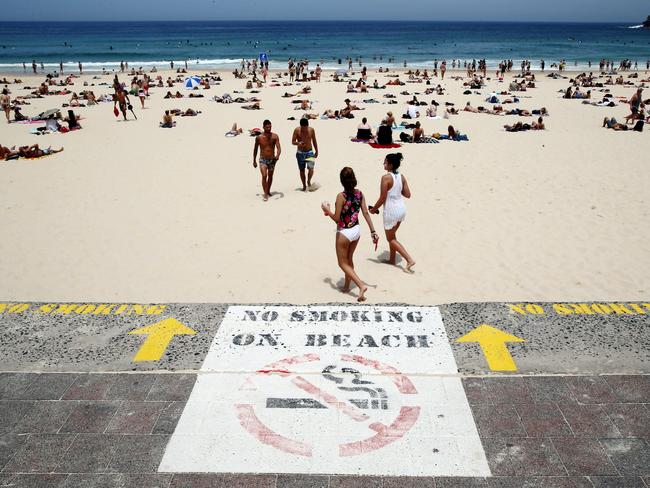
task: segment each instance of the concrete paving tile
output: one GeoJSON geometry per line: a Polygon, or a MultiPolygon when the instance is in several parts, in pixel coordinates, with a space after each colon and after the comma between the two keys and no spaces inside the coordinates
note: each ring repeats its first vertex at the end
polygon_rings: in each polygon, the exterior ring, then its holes
{"type": "Polygon", "coordinates": [[[589,477],[594,488],[645,488],[645,485],[643,481],[640,477],[589,477]]]}
{"type": "Polygon", "coordinates": [[[65,454],[56,469],[57,472],[66,473],[97,473],[104,472],[108,466],[122,435],[94,434],[78,434],[65,454]]]}
{"type": "Polygon", "coordinates": [[[80,374],[75,380],[63,397],[64,400],[106,400],[108,392],[118,378],[119,374],[80,374]]]}
{"type": "Polygon", "coordinates": [[[172,477],[172,474],[121,474],[70,474],[61,488],[168,488],[172,477]]]}
{"type": "Polygon", "coordinates": [[[564,464],[569,475],[578,476],[616,476],[618,473],[608,458],[599,442],[594,439],[570,437],[554,438],[553,443],[564,464]]]}
{"type": "Polygon", "coordinates": [[[70,434],[35,434],[30,436],[14,456],[3,469],[4,472],[28,473],[33,472],[52,472],[60,462],[76,435],[70,434]]]}
{"type": "Polygon", "coordinates": [[[482,440],[489,465],[494,476],[565,476],[566,472],[558,455],[549,439],[541,438],[514,438],[504,439],[488,438],[482,440]]]}
{"type": "Polygon", "coordinates": [[[141,401],[145,400],[156,379],[157,375],[151,374],[119,374],[116,378],[106,395],[107,400],[118,400],[141,401]]]}
{"type": "Polygon", "coordinates": [[[607,454],[620,473],[625,476],[650,476],[650,442],[644,439],[627,438],[625,439],[601,439],[601,443],[607,454]]]}
{"type": "Polygon", "coordinates": [[[609,376],[603,376],[621,403],[650,403],[650,376],[645,375],[617,375],[609,376]]]}
{"type": "Polygon", "coordinates": [[[537,404],[519,404],[515,406],[526,432],[529,437],[542,437],[572,435],[572,432],[564,417],[558,407],[552,403],[539,403],[537,404]]]}
{"type": "Polygon", "coordinates": [[[63,486],[68,476],[67,474],[17,474],[11,481],[10,487],[14,488],[58,488],[63,486]]]}
{"type": "Polygon", "coordinates": [[[515,408],[513,405],[484,405],[475,405],[471,407],[477,428],[481,437],[510,437],[525,436],[526,432],[515,408]]]}
{"type": "Polygon", "coordinates": [[[208,474],[190,473],[186,474],[182,474],[175,474],[172,479],[169,488],[212,488],[216,486],[221,486],[223,479],[223,474],[208,474]]]}
{"type": "Polygon", "coordinates": [[[60,430],[61,433],[100,433],[104,431],[120,406],[120,402],[109,402],[105,401],[93,402],[85,401],[77,404],[60,430]]]}
{"type": "Polygon", "coordinates": [[[489,392],[482,378],[473,378],[462,378],[462,382],[468,401],[470,405],[491,404],[492,400],[489,392]]]}
{"type": "Polygon", "coordinates": [[[607,404],[602,406],[603,410],[614,424],[623,437],[639,437],[650,438],[650,410],[643,405],[639,404],[607,404]]]}
{"type": "Polygon", "coordinates": [[[159,465],[166,446],[169,440],[169,436],[163,435],[125,435],[121,437],[107,471],[115,473],[142,473],[155,472],[159,465]]]}
{"type": "Polygon", "coordinates": [[[0,373],[0,400],[11,400],[20,398],[20,395],[27,389],[30,384],[38,375],[35,373],[0,373]]]}
{"type": "Polygon", "coordinates": [[[186,402],[171,402],[166,404],[163,409],[153,428],[152,433],[155,434],[173,434],[179,419],[185,407],[186,402]]]}
{"type": "Polygon", "coordinates": [[[565,377],[551,377],[536,376],[523,378],[528,389],[529,393],[534,403],[576,403],[576,400],[565,377]]]}
{"type": "Polygon", "coordinates": [[[277,478],[276,488],[328,488],[329,484],[329,477],[327,476],[292,474],[280,474],[277,478]]]}
{"type": "Polygon", "coordinates": [[[276,481],[276,475],[250,475],[246,474],[238,475],[224,475],[218,483],[214,485],[214,488],[274,488],[276,481]]]}
{"type": "Polygon", "coordinates": [[[11,480],[17,476],[16,474],[12,473],[0,473],[0,486],[10,486],[10,484],[11,480]]]}
{"type": "Polygon", "coordinates": [[[484,378],[484,383],[494,404],[500,404],[533,403],[524,379],[519,377],[502,377],[500,378],[484,378]]]}
{"type": "Polygon", "coordinates": [[[471,477],[435,477],[435,488],[484,488],[489,487],[489,482],[487,478],[471,477]]]}
{"type": "Polygon", "coordinates": [[[196,374],[162,374],[158,375],[146,398],[147,401],[187,401],[196,381],[196,374]]]}
{"type": "Polygon", "coordinates": [[[30,436],[10,433],[6,434],[0,435],[0,471],[9,462],[28,440],[30,436]]]}
{"type": "Polygon", "coordinates": [[[519,477],[493,477],[488,479],[489,488],[593,488],[591,483],[588,478],[584,477],[529,477],[525,478],[519,477]]]}
{"type": "Polygon", "coordinates": [[[383,488],[436,488],[435,478],[431,477],[383,477],[383,488]]]}
{"type": "Polygon", "coordinates": [[[172,477],[172,474],[155,473],[157,474],[123,474],[123,483],[121,488],[168,488],[172,477]]]}
{"type": "Polygon", "coordinates": [[[593,376],[586,376],[582,377],[567,377],[567,381],[575,398],[580,404],[586,404],[619,403],[618,398],[603,377],[593,376]]]}
{"type": "Polygon", "coordinates": [[[371,476],[330,476],[330,488],[382,488],[382,478],[371,476]]]}
{"type": "Polygon", "coordinates": [[[33,402],[29,401],[0,401],[0,433],[14,432],[22,419],[33,407],[33,402]]]}
{"type": "Polygon", "coordinates": [[[603,410],[600,405],[579,405],[560,405],[561,410],[575,435],[582,437],[592,437],[596,438],[605,437],[620,437],[619,431],[607,415],[603,410]]]}
{"type": "Polygon", "coordinates": [[[43,373],[36,376],[25,390],[16,397],[25,400],[60,400],[66,391],[74,382],[77,375],[70,373],[43,373]]]}
{"type": "Polygon", "coordinates": [[[167,405],[163,402],[134,402],[124,401],[121,405],[111,420],[106,430],[106,433],[139,434],[147,434],[151,433],[161,413],[167,405]]]}
{"type": "Polygon", "coordinates": [[[35,401],[33,406],[22,418],[17,424],[15,428],[15,432],[20,433],[57,433],[76,406],[76,402],[54,401],[35,401]]]}

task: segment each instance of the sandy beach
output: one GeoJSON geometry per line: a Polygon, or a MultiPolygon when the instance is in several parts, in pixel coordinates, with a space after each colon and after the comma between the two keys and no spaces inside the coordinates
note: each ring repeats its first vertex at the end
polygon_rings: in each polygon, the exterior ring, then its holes
{"type": "MultiPolygon", "coordinates": [[[[113,102],[73,109],[82,116],[82,130],[37,136],[29,133],[38,125],[0,123],[0,143],[5,146],[36,144],[64,148],[64,152],[40,159],[0,162],[0,229],[0,295],[4,301],[74,301],[294,303],[354,302],[357,290],[342,295],[338,288],[342,281],[334,250],[335,225],[320,212],[321,201],[333,202],[340,189],[339,170],[351,165],[370,204],[377,198],[384,156],[388,151],[349,141],[364,115],[375,127],[389,110],[399,119],[413,93],[426,102],[453,102],[460,111],[466,104],[492,106],[484,101],[489,92],[507,90],[512,74],[499,83],[490,72],[486,87],[464,96],[465,87],[448,72],[444,82],[435,77],[431,84],[445,87],[445,95],[424,95],[424,82],[347,95],[345,83],[332,82],[327,71],[320,83],[311,81],[312,114],[343,107],[346,96],[362,108],[351,120],[311,120],[321,149],[316,168],[317,191],[302,193],[291,135],[302,113],[282,93],[299,91],[305,84],[259,88],[262,111],[242,110],[241,105],[211,102],[214,95],[253,96],[231,72],[221,71],[222,83],[201,91],[205,98],[162,99],[168,88],[151,88],[144,111],[137,97],[131,97],[138,120],[122,121],[113,115],[113,102]],[[273,185],[274,196],[267,202],[262,201],[259,170],[252,167],[253,138],[246,133],[268,117],[283,146],[273,185]],[[177,117],[175,129],[158,128],[165,108],[201,110],[197,117],[177,117]],[[223,137],[234,121],[246,131],[240,137],[223,137]],[[386,92],[396,95],[397,104],[387,105],[386,92]],[[362,103],[372,97],[381,103],[362,103]]],[[[468,301],[645,300],[650,296],[648,206],[650,131],[618,132],[601,128],[604,116],[622,119],[630,112],[627,104],[601,108],[562,98],[558,91],[569,86],[569,79],[555,80],[537,72],[536,88],[515,93],[522,101],[504,108],[548,109],[545,131],[506,132],[502,125],[533,121],[533,117],[499,116],[464,112],[446,119],[419,118],[426,133],[445,132],[450,123],[469,137],[469,141],[402,145],[404,173],[414,195],[407,203],[407,217],[398,235],[417,262],[414,275],[403,272],[403,261],[394,267],[380,262],[388,253],[383,233],[376,253],[365,225],[355,260],[358,273],[368,284],[369,303],[437,304],[468,301]]],[[[76,78],[72,92],[92,89],[96,95],[111,94],[112,75],[90,75],[76,78]]],[[[68,102],[70,95],[30,99],[21,110],[31,117],[68,102]]],[[[23,84],[9,84],[12,98],[30,93],[24,86],[37,87],[45,77],[20,75],[23,84]]],[[[635,86],[607,85],[614,97],[632,97],[635,86]]],[[[368,81],[391,79],[372,70],[368,81]]],[[[382,230],[381,216],[373,217],[377,230],[382,230]]],[[[636,84],[649,75],[640,70],[636,84]]],[[[129,84],[130,76],[121,73],[120,80],[129,84]]],[[[177,84],[172,91],[190,92],[177,84]]],[[[604,95],[594,88],[594,100],[604,95]]],[[[170,72],[157,72],[166,80],[170,72]]]]}

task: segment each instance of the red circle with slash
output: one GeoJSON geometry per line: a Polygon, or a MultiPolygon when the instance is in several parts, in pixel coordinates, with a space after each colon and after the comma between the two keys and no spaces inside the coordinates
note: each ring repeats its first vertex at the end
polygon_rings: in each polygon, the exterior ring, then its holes
{"type": "MultiPolygon", "coordinates": [[[[369,421],[370,417],[352,404],[322,389],[301,375],[291,371],[292,366],[304,363],[320,361],[321,357],[317,354],[307,354],[288,358],[269,364],[257,371],[257,375],[279,375],[320,403],[337,410],[343,415],[357,422],[369,421]]],[[[353,456],[377,450],[403,437],[416,423],[420,414],[420,406],[401,406],[395,418],[389,424],[378,422],[369,423],[368,427],[373,433],[367,437],[357,441],[338,444],[339,457],[353,456]]],[[[281,435],[263,423],[255,413],[255,405],[248,403],[240,403],[235,406],[240,425],[262,443],[284,452],[299,456],[312,457],[313,445],[281,435]]],[[[417,395],[417,391],[411,380],[396,369],[379,361],[352,354],[343,354],[339,357],[342,363],[350,365],[360,365],[370,368],[379,374],[389,376],[398,392],[403,395],[417,395]]],[[[250,375],[245,381],[241,389],[255,389],[245,387],[251,384],[250,375]]]]}

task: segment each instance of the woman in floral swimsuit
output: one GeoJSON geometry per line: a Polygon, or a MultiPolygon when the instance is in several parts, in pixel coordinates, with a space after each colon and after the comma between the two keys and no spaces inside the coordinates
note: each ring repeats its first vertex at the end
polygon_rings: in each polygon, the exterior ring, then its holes
{"type": "Polygon", "coordinates": [[[374,243],[378,242],[378,236],[375,230],[367,208],[365,198],[360,190],[356,189],[357,181],[353,170],[347,166],[341,170],[340,180],[344,188],[343,192],[337,195],[334,212],[331,211],[329,203],[324,202],[321,207],[325,215],[329,217],[337,223],[337,230],[335,243],[338,263],[345,275],[345,281],[342,290],[346,294],[349,290],[351,282],[355,283],[360,291],[357,300],[360,302],[365,301],[365,294],[367,287],[354,270],[353,256],[359,241],[360,236],[359,213],[362,213],[371,231],[371,235],[374,243]]]}

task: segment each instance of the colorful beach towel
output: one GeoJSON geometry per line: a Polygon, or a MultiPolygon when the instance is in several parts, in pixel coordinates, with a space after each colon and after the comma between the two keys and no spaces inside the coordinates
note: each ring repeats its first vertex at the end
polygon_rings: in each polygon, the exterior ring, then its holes
{"type": "Polygon", "coordinates": [[[370,146],[377,149],[386,149],[397,148],[401,147],[401,144],[394,143],[392,144],[387,145],[383,145],[375,143],[369,143],[370,146]]]}

